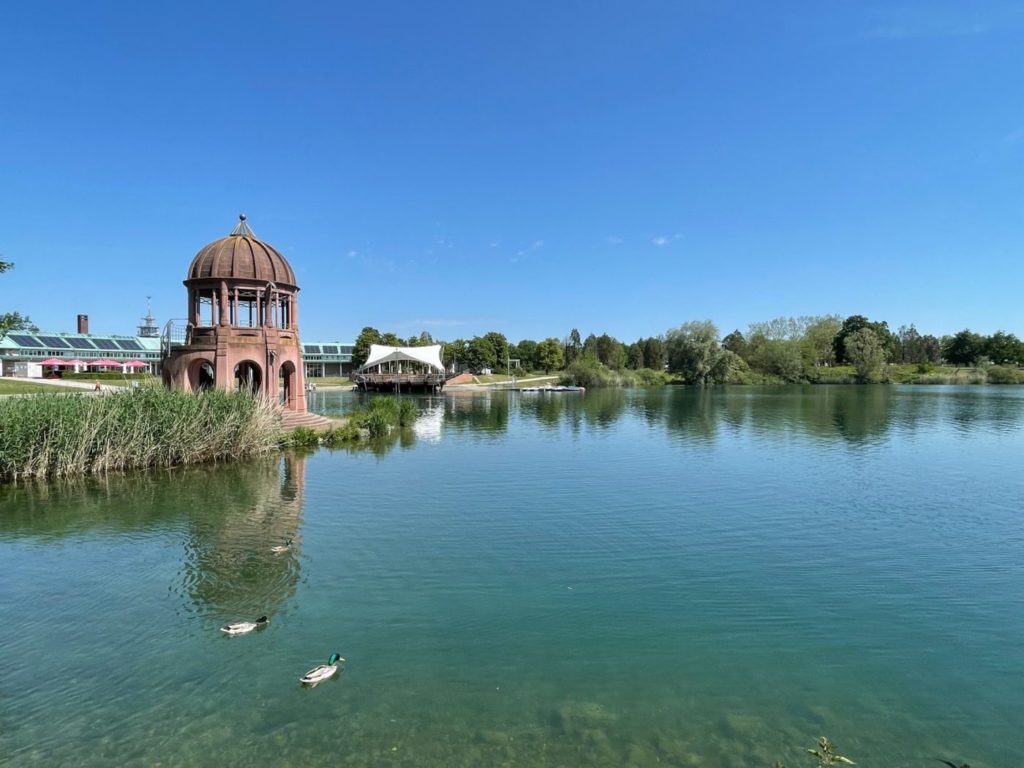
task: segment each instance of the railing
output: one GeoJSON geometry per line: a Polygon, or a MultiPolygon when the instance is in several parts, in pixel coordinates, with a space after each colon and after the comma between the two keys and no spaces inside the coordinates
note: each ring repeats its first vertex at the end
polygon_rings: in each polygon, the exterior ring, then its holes
{"type": "Polygon", "coordinates": [[[366,387],[397,386],[423,386],[438,387],[443,385],[446,380],[446,375],[442,373],[432,373],[428,374],[418,373],[357,373],[352,376],[353,381],[358,385],[366,387]]]}
{"type": "Polygon", "coordinates": [[[177,319],[171,319],[167,321],[162,332],[160,349],[162,358],[168,357],[173,346],[180,346],[185,344],[186,340],[187,320],[182,318],[177,319]]]}

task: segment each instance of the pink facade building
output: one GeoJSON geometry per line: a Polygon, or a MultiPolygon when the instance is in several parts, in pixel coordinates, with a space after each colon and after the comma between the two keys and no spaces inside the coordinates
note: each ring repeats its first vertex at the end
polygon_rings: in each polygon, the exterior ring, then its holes
{"type": "Polygon", "coordinates": [[[164,382],[169,388],[193,391],[214,387],[225,390],[246,389],[269,398],[280,399],[286,409],[298,412],[306,412],[302,350],[299,339],[297,295],[299,291],[294,272],[284,257],[273,247],[255,237],[242,214],[231,234],[204,246],[193,259],[184,283],[188,293],[187,322],[184,345],[174,348],[163,367],[164,382]]]}

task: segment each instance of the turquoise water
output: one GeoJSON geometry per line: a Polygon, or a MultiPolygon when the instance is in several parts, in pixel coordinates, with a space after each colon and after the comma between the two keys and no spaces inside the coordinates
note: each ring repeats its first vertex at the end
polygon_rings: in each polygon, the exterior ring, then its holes
{"type": "MultiPolygon", "coordinates": [[[[224,467],[151,473],[65,484],[0,489],[0,765],[452,765],[761,766],[810,764],[802,750],[824,733],[861,766],[930,766],[938,757],[980,768],[1018,768],[1024,760],[1018,725],[1024,705],[1024,388],[794,387],[596,392],[580,395],[482,394],[423,398],[417,432],[371,451],[328,451],[224,467]],[[299,687],[298,676],[336,650],[349,659],[340,676],[313,689],[299,687]],[[263,615],[271,618],[268,628],[237,639],[221,636],[219,625],[263,615]],[[269,550],[291,536],[296,544],[284,555],[269,550]]],[[[315,408],[336,414],[352,408],[356,395],[319,392],[315,408]]]]}

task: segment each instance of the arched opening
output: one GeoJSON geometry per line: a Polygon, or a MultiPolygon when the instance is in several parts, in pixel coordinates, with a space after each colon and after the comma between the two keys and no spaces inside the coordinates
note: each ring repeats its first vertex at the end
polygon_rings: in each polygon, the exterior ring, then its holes
{"type": "Polygon", "coordinates": [[[248,391],[254,394],[260,394],[262,385],[262,371],[259,365],[252,361],[246,360],[237,364],[234,369],[235,385],[238,390],[248,391]]]}
{"type": "Polygon", "coordinates": [[[214,388],[216,384],[216,378],[214,368],[212,363],[205,359],[197,359],[190,364],[188,370],[188,383],[191,391],[200,392],[214,388]]]}
{"type": "Polygon", "coordinates": [[[290,361],[286,361],[280,367],[280,384],[279,388],[280,396],[280,403],[290,410],[295,410],[298,379],[295,365],[290,361]]]}

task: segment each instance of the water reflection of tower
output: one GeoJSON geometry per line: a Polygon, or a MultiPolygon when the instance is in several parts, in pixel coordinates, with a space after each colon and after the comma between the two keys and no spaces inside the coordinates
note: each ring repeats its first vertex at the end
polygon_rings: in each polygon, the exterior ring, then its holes
{"type": "Polygon", "coordinates": [[[201,505],[192,509],[185,558],[180,575],[182,591],[192,609],[215,616],[219,620],[271,615],[281,609],[294,594],[300,574],[299,553],[305,478],[305,457],[290,455],[280,459],[231,467],[233,471],[216,473],[219,483],[212,483],[201,505]],[[290,539],[294,541],[287,552],[276,554],[270,549],[290,539]]]}

